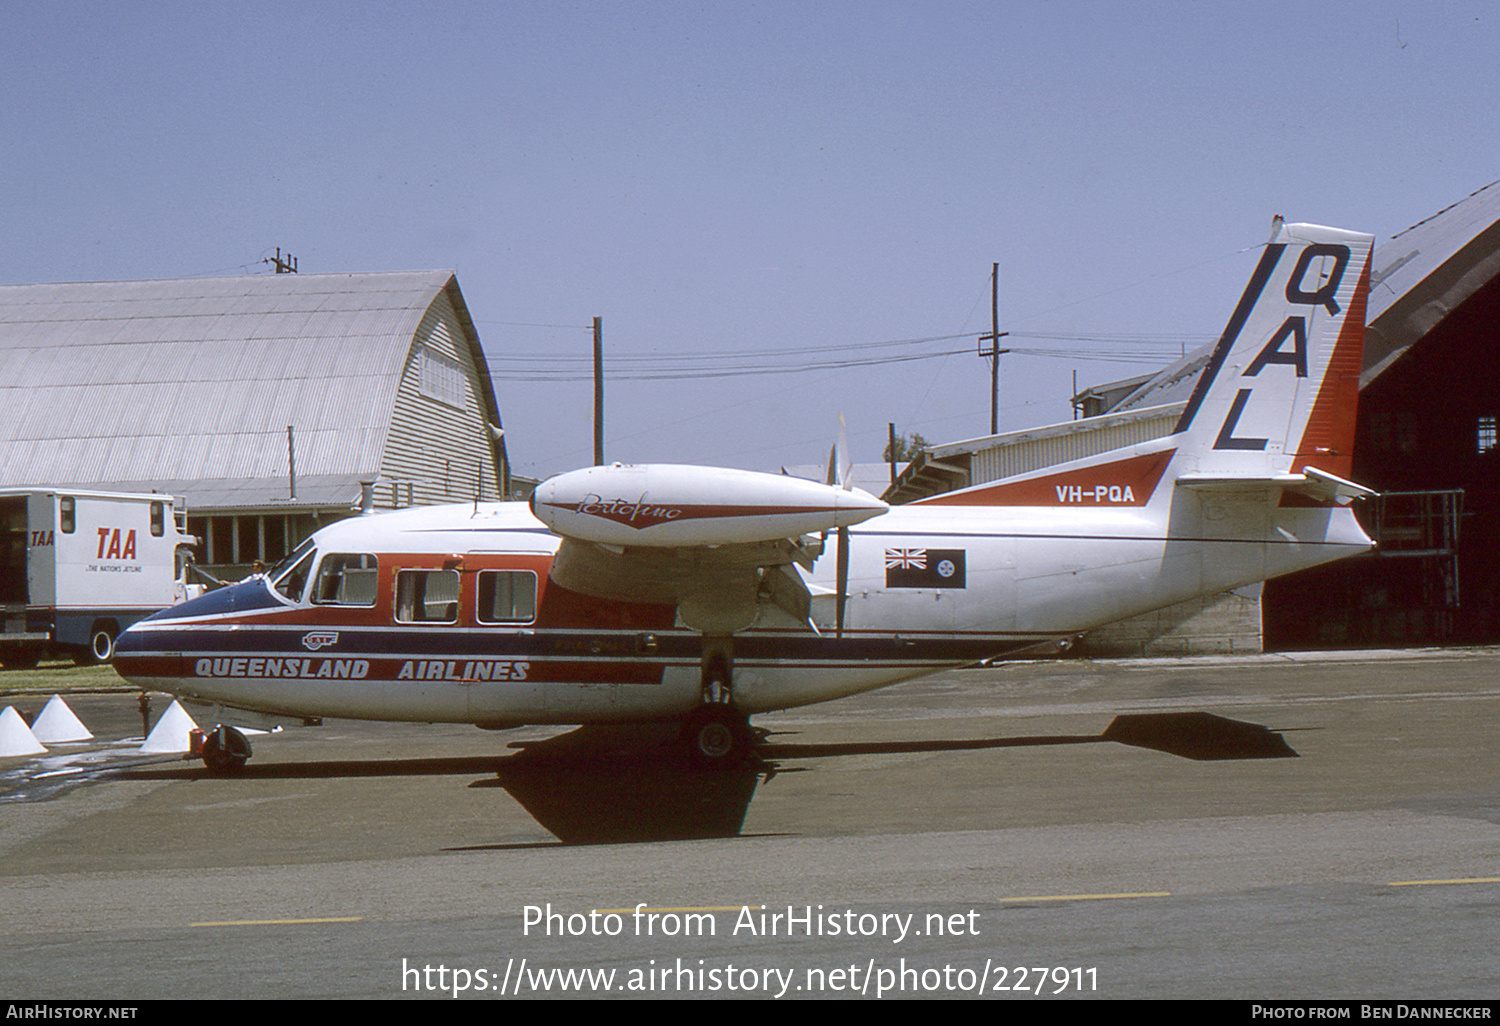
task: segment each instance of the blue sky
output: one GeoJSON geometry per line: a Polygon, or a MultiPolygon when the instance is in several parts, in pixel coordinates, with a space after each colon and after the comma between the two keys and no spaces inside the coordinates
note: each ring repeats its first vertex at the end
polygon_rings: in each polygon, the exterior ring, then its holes
{"type": "Polygon", "coordinates": [[[1276,215],[1374,232],[1377,242],[1500,177],[1500,13],[1488,2],[1243,3],[921,2],[705,3],[83,3],[0,3],[5,146],[0,152],[3,283],[262,273],[276,246],[297,255],[302,273],[454,268],[492,364],[517,470],[541,476],[591,461],[590,321],[602,316],[608,365],[606,456],[628,462],[693,462],[765,469],[823,460],[843,412],[856,459],[877,460],[889,421],[939,442],[988,433],[990,379],[975,338],[989,327],[989,267],[999,262],[1001,323],[1016,351],[1002,361],[1001,430],[1067,420],[1074,372],[1082,386],[1142,373],[1221,329],[1276,215]],[[815,366],[813,371],[711,378],[624,378],[629,370],[748,367],[756,353],[777,366],[815,366]],[[925,358],[842,369],[828,362],[897,355],[925,358]]]}

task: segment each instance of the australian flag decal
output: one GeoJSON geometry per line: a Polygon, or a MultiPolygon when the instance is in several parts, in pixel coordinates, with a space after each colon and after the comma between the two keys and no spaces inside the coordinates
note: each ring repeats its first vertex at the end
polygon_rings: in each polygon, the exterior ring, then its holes
{"type": "Polygon", "coordinates": [[[950,588],[961,589],[966,587],[965,550],[911,548],[907,549],[885,549],[886,588],[950,588]]]}

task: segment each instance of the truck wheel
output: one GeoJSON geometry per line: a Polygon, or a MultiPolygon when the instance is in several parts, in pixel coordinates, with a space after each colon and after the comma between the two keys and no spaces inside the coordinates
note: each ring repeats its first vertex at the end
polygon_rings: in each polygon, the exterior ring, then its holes
{"type": "Polygon", "coordinates": [[[112,624],[101,623],[95,625],[90,635],[90,643],[86,646],[78,646],[73,649],[73,660],[76,665],[83,666],[100,665],[108,663],[112,658],[115,646],[116,631],[112,624]]]}
{"type": "Polygon", "coordinates": [[[115,646],[115,634],[111,628],[101,626],[93,632],[91,640],[91,648],[94,659],[99,663],[108,663],[113,657],[115,646]]]}

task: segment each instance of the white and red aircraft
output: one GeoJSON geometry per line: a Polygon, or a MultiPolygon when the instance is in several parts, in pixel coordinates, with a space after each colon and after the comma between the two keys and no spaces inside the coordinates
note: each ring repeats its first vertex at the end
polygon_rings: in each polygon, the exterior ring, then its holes
{"type": "MultiPolygon", "coordinates": [[[[894,507],[858,490],[776,475],[685,466],[597,466],[551,478],[529,503],[464,504],[358,517],[324,527],[271,572],[153,615],[119,637],[114,666],[141,687],[278,716],[474,723],[484,727],[680,719],[697,759],[723,762],[745,749],[750,714],[820,702],[1072,637],[1113,621],[1366,551],[1372,545],[1347,505],[1367,490],[1349,481],[1372,237],[1280,220],[1173,434],[1134,446],[894,507]]],[[[219,731],[205,751],[211,766],[233,765],[248,751],[219,731]]]]}

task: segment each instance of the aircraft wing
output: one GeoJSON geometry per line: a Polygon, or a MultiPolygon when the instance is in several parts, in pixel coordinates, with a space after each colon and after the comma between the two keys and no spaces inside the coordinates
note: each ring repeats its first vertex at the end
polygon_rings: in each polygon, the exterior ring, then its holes
{"type": "Polygon", "coordinates": [[[796,540],[684,548],[621,548],[565,538],[551,567],[549,578],[568,590],[612,601],[677,605],[684,623],[710,634],[729,634],[753,624],[758,602],[765,597],[798,621],[805,624],[811,611],[809,589],[791,566],[795,562],[807,564],[821,551],[821,542],[796,540]]]}
{"type": "Polygon", "coordinates": [[[564,539],[548,576],[570,591],[614,601],[677,604],[683,623],[709,634],[731,634],[753,624],[762,601],[777,605],[799,622],[808,622],[809,591],[793,564],[810,568],[822,552],[821,532],[847,527],[886,512],[887,504],[865,493],[786,476],[715,468],[657,465],[591,467],[549,479],[538,487],[531,500],[533,513],[564,539]]]}

